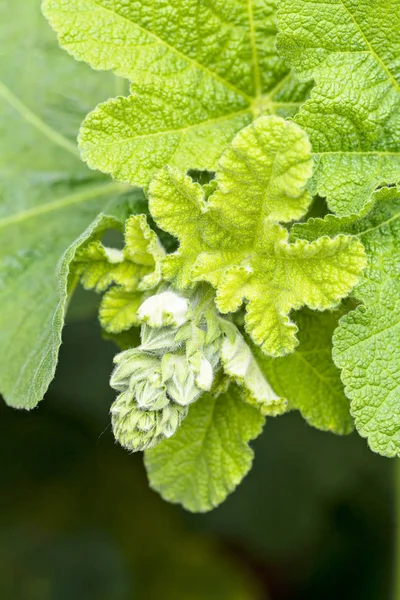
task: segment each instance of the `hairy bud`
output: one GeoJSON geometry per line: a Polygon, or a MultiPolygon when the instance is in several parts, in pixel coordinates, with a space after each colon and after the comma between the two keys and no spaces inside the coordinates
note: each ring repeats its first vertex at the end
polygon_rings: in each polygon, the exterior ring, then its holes
{"type": "Polygon", "coordinates": [[[111,409],[112,425],[115,438],[127,449],[133,451],[145,450],[154,446],[164,439],[173,435],[182,421],[186,416],[188,411],[187,407],[183,407],[176,404],[169,404],[159,410],[144,410],[140,408],[135,401],[135,397],[131,392],[127,391],[120,394],[111,409]]]}
{"type": "Polygon", "coordinates": [[[199,399],[202,393],[212,389],[216,372],[223,367],[226,373],[240,383],[253,403],[266,405],[265,411],[273,404],[275,409],[276,397],[266,385],[249,349],[234,324],[219,316],[214,303],[214,295],[203,287],[183,297],[171,291],[162,292],[145,300],[138,312],[142,321],[141,346],[119,353],[114,360],[116,366],[110,381],[111,386],[120,393],[111,408],[113,430],[116,438],[122,445],[133,451],[150,448],[174,434],[187,414],[190,405],[199,399]],[[243,356],[245,368],[243,372],[239,369],[243,356]]]}
{"type": "Polygon", "coordinates": [[[164,291],[145,300],[137,312],[142,321],[141,344],[138,348],[127,350],[117,355],[114,360],[116,366],[110,381],[111,386],[120,393],[111,409],[113,430],[117,440],[130,450],[141,450],[152,447],[175,432],[187,414],[189,405],[196,401],[204,391],[210,391],[214,378],[214,370],[218,368],[220,347],[222,343],[223,333],[219,325],[212,295],[208,301],[204,301],[204,293],[187,297],[181,296],[171,291],[164,291]]]}

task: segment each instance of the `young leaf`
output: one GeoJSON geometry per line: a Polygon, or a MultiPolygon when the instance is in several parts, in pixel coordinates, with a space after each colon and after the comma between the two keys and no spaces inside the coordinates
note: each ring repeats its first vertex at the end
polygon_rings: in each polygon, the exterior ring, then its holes
{"type": "Polygon", "coordinates": [[[275,50],[275,0],[239,0],[205,0],[200,4],[195,0],[170,0],[162,3],[146,0],[118,3],[107,0],[45,0],[43,6],[45,14],[58,34],[61,45],[78,59],[86,61],[95,69],[110,69],[133,82],[131,97],[118,97],[98,106],[84,122],[80,136],[80,145],[84,158],[90,166],[110,174],[120,181],[146,186],[157,170],[167,164],[184,169],[213,169],[221,153],[238,131],[263,112],[282,112],[285,116],[295,111],[308,86],[299,85],[287,71],[275,50]]]}
{"type": "Polygon", "coordinates": [[[400,265],[400,188],[383,188],[374,194],[371,204],[372,209],[359,219],[352,217],[341,219],[331,216],[322,221],[318,219],[295,228],[295,235],[311,239],[322,234],[334,235],[342,231],[360,237],[366,249],[369,264],[353,295],[363,304],[342,318],[334,336],[334,360],[341,370],[346,393],[351,400],[351,411],[360,434],[368,439],[371,449],[386,456],[400,456],[400,419],[399,388],[400,366],[398,352],[400,341],[400,285],[399,281],[400,265]]]}
{"type": "Polygon", "coordinates": [[[140,270],[136,264],[130,261],[126,260],[122,252],[113,248],[107,248],[98,240],[94,240],[87,245],[82,246],[77,252],[74,261],[74,271],[76,275],[80,277],[80,281],[86,290],[93,290],[99,293],[104,292],[111,284],[116,283],[121,285],[125,284],[135,290],[140,279],[140,270]]]}
{"type": "Polygon", "coordinates": [[[40,13],[40,3],[36,0],[17,0],[11,4],[5,0],[0,0],[0,33],[3,59],[0,63],[0,299],[0,346],[2,350],[0,365],[0,390],[8,404],[22,408],[32,408],[41,400],[54,374],[69,291],[67,283],[70,263],[77,247],[93,230],[97,223],[90,225],[101,211],[105,211],[126,189],[90,172],[80,161],[75,142],[79,122],[90,106],[108,96],[116,84],[110,75],[101,76],[70,60],[58,49],[56,40],[40,13]]]}
{"type": "Polygon", "coordinates": [[[206,280],[217,289],[216,304],[221,313],[235,312],[246,298],[246,327],[255,342],[268,354],[279,356],[292,351],[296,345],[296,325],[289,320],[289,312],[304,305],[321,310],[335,306],[355,285],[365,264],[364,249],[356,239],[341,235],[332,240],[325,237],[310,243],[301,240],[288,244],[288,232],[277,221],[287,222],[304,214],[310,201],[309,194],[304,190],[311,172],[310,146],[306,134],[296,125],[275,116],[261,117],[238,134],[221,158],[216,176],[217,188],[206,203],[203,190],[189,178],[172,169],[164,169],[153,180],[149,189],[150,210],[158,225],[179,239],[180,249],[165,258],[163,275],[175,281],[175,285],[187,288],[193,281],[206,280]]]}
{"type": "Polygon", "coordinates": [[[190,407],[188,415],[175,435],[170,439],[164,441],[154,448],[145,452],[145,463],[151,486],[168,501],[181,504],[188,510],[195,512],[204,512],[210,510],[225,500],[226,496],[233,491],[250,469],[253,457],[253,453],[247,443],[260,434],[265,420],[259,410],[242,401],[238,388],[232,384],[227,391],[216,398],[210,394],[205,394],[194,404],[190,407]]]}
{"type": "Polygon", "coordinates": [[[353,429],[353,421],[350,414],[350,404],[344,393],[343,385],[340,379],[340,373],[332,360],[332,337],[334,330],[337,326],[339,317],[343,314],[342,310],[321,313],[304,309],[296,317],[299,327],[299,346],[294,353],[282,358],[273,359],[266,356],[255,346],[251,347],[252,353],[263,373],[275,391],[289,401],[289,408],[299,410],[304,418],[310,425],[325,431],[331,431],[338,434],[349,434],[353,429]]]}
{"type": "Polygon", "coordinates": [[[85,289],[92,289],[99,293],[105,291],[113,283],[123,287],[125,291],[133,291],[147,289],[153,287],[159,283],[161,278],[160,265],[164,252],[155,233],[150,229],[145,215],[133,215],[125,222],[125,244],[123,250],[105,247],[99,240],[95,240],[83,247],[77,252],[74,262],[74,271],[80,278],[85,289]]]}
{"type": "Polygon", "coordinates": [[[322,196],[326,196],[331,209],[341,215],[360,211],[377,185],[400,179],[400,74],[398,66],[398,57],[400,53],[400,14],[398,0],[322,0],[280,0],[278,15],[279,31],[277,45],[281,54],[302,80],[314,78],[316,85],[311,96],[295,119],[309,134],[316,160],[313,189],[322,196]]]}
{"type": "Polygon", "coordinates": [[[150,289],[159,284],[161,279],[161,260],[165,253],[163,248],[158,239],[157,235],[148,225],[146,215],[133,215],[125,222],[125,243],[124,254],[126,258],[142,268],[141,280],[139,284],[139,289],[142,290],[150,289]]]}
{"type": "Polygon", "coordinates": [[[139,326],[140,323],[138,319],[137,312],[144,299],[143,293],[139,291],[128,291],[120,286],[113,286],[105,293],[100,304],[99,313],[100,324],[105,332],[113,334],[117,334],[128,330],[133,326],[139,326]]]}
{"type": "Polygon", "coordinates": [[[155,233],[148,225],[146,215],[131,215],[125,222],[125,244],[123,250],[105,247],[97,238],[79,249],[74,260],[74,274],[78,275],[83,286],[87,289],[92,289],[98,293],[105,292],[101,303],[99,312],[100,322],[105,332],[109,334],[118,334],[140,324],[137,313],[141,304],[146,297],[144,291],[153,288],[161,282],[161,260],[164,255],[164,251],[155,233]]]}

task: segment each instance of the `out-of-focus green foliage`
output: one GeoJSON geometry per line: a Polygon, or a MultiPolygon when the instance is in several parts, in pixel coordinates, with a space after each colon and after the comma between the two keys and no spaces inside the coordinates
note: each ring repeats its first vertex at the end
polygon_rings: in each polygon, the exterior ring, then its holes
{"type": "MultiPolygon", "coordinates": [[[[41,14],[39,0],[0,0],[0,304],[0,390],[9,404],[30,409],[40,401],[54,375],[69,290],[68,285],[69,266],[77,246],[76,240],[82,241],[89,233],[88,227],[102,211],[108,211],[126,192],[126,188],[113,184],[103,177],[90,171],[81,161],[76,146],[76,137],[80,121],[94,103],[109,96],[121,83],[109,74],[96,74],[83,65],[73,61],[58,48],[56,39],[41,14]]],[[[136,198],[128,193],[124,203],[132,209],[136,198]]]]}

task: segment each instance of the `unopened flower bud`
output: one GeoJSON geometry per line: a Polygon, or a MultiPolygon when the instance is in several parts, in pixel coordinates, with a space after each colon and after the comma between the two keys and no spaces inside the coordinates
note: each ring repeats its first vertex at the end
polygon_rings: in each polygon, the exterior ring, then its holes
{"type": "Polygon", "coordinates": [[[187,299],[171,291],[167,291],[152,296],[143,302],[138,311],[139,320],[154,328],[166,326],[178,327],[185,323],[187,319],[187,314],[189,306],[187,299]]]}
{"type": "Polygon", "coordinates": [[[165,439],[173,435],[187,414],[187,407],[182,407],[178,405],[168,405],[163,409],[155,411],[148,411],[139,409],[135,402],[135,400],[126,393],[121,393],[111,407],[113,433],[118,442],[126,448],[132,451],[136,451],[145,450],[156,445],[165,439]]]}

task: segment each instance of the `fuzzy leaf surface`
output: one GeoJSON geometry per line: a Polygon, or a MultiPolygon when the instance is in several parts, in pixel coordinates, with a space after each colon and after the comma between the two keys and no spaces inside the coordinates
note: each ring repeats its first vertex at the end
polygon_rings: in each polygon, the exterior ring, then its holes
{"type": "Polygon", "coordinates": [[[80,278],[82,284],[86,290],[93,290],[99,293],[103,292],[109,288],[112,283],[125,284],[134,288],[137,284],[140,275],[138,267],[135,263],[125,260],[122,251],[104,247],[102,243],[98,240],[93,240],[87,245],[83,245],[76,254],[74,261],[74,271],[80,278]]]}
{"type": "Polygon", "coordinates": [[[114,334],[118,334],[122,332],[127,331],[133,326],[140,326],[139,322],[137,312],[144,299],[143,293],[139,291],[128,291],[119,286],[113,286],[105,293],[102,299],[99,310],[99,318],[101,326],[106,333],[114,334]]]}
{"type": "Polygon", "coordinates": [[[125,291],[135,291],[139,289],[148,289],[158,284],[161,278],[160,265],[164,252],[155,233],[150,229],[145,215],[133,215],[126,219],[124,239],[125,243],[123,250],[106,247],[97,239],[84,246],[78,251],[74,261],[74,271],[80,278],[85,289],[93,290],[99,293],[105,291],[113,284],[123,287],[125,291]]]}
{"type": "Polygon", "coordinates": [[[79,249],[75,256],[73,268],[74,274],[78,276],[83,286],[98,293],[104,292],[99,311],[100,322],[105,332],[109,334],[118,334],[129,329],[133,326],[139,325],[137,311],[146,296],[144,292],[157,286],[161,279],[161,260],[165,253],[155,233],[148,225],[146,214],[131,215],[125,222],[124,245],[122,250],[104,246],[99,239],[93,239],[79,249]]]}
{"type": "Polygon", "coordinates": [[[180,246],[177,252],[167,256],[164,262],[164,275],[180,287],[188,287],[195,281],[206,280],[217,289],[216,302],[221,313],[235,312],[246,299],[246,330],[263,351],[274,356],[280,356],[292,351],[297,344],[297,327],[289,318],[290,311],[306,305],[311,308],[321,310],[335,306],[355,285],[365,264],[364,249],[357,239],[339,235],[333,240],[325,237],[309,243],[301,239],[290,245],[287,231],[277,221],[287,222],[304,215],[311,198],[305,190],[312,168],[308,138],[301,128],[276,116],[260,118],[239,133],[221,158],[216,175],[216,188],[207,201],[203,189],[188,177],[170,168],[161,171],[153,180],[149,189],[151,213],[160,227],[179,239],[180,246]]]}
{"type": "Polygon", "coordinates": [[[366,271],[353,294],[363,304],[342,318],[334,336],[334,360],[341,370],[346,393],[351,400],[351,411],[360,434],[367,438],[371,449],[386,456],[400,456],[400,362],[399,357],[400,335],[400,190],[396,187],[388,187],[375,192],[369,208],[361,218],[350,217],[341,219],[332,216],[311,221],[307,225],[296,226],[294,234],[309,239],[322,235],[333,235],[344,232],[360,237],[366,249],[368,262],[366,271]]]}
{"type": "Polygon", "coordinates": [[[241,399],[240,390],[232,384],[226,392],[216,397],[206,393],[190,407],[188,415],[175,435],[152,449],[145,452],[145,463],[151,487],[160,493],[163,498],[171,502],[182,504],[184,508],[193,512],[204,512],[210,510],[225,500],[226,496],[234,490],[251,468],[253,453],[248,443],[260,434],[265,420],[258,409],[252,407],[241,399]]]}
{"type": "Polygon", "coordinates": [[[90,172],[80,160],[75,140],[81,118],[92,104],[108,96],[115,85],[114,78],[107,74],[97,76],[84,66],[73,62],[58,49],[56,40],[42,16],[37,0],[17,0],[11,4],[4,0],[0,0],[0,36],[2,41],[0,53],[0,348],[0,391],[8,404],[21,408],[32,408],[41,400],[54,374],[69,291],[68,286],[69,267],[77,246],[92,232],[94,219],[125,191],[123,186],[114,184],[90,172]]]}
{"type": "Polygon", "coordinates": [[[58,34],[61,45],[77,59],[86,61],[95,69],[110,70],[132,81],[131,96],[120,96],[98,106],[86,119],[81,130],[80,145],[84,158],[91,167],[110,174],[119,181],[146,186],[154,173],[167,164],[184,169],[214,169],[220,154],[238,131],[263,112],[277,112],[286,116],[295,112],[310,85],[298,83],[289,73],[275,50],[275,0],[204,0],[200,4],[195,0],[167,0],[163,2],[148,0],[117,2],[110,0],[45,0],[43,5],[45,14],[58,34]]]}
{"type": "Polygon", "coordinates": [[[279,5],[278,18],[280,32],[278,36],[278,49],[288,64],[303,81],[314,77],[316,84],[311,97],[296,116],[296,120],[309,134],[316,160],[313,187],[321,196],[326,196],[331,209],[342,216],[360,211],[377,185],[400,179],[400,70],[398,58],[400,54],[400,14],[398,0],[328,0],[316,2],[312,0],[282,0],[279,5]]]}
{"type": "Polygon", "coordinates": [[[294,353],[284,357],[274,359],[264,355],[257,347],[252,346],[252,352],[262,372],[276,393],[287,399],[289,403],[289,408],[299,410],[306,421],[312,426],[325,431],[331,431],[337,434],[349,434],[354,427],[350,412],[350,403],[345,394],[339,371],[332,361],[332,335],[338,324],[339,317],[343,314],[342,310],[321,313],[303,309],[296,317],[299,328],[299,346],[294,353]]]}

